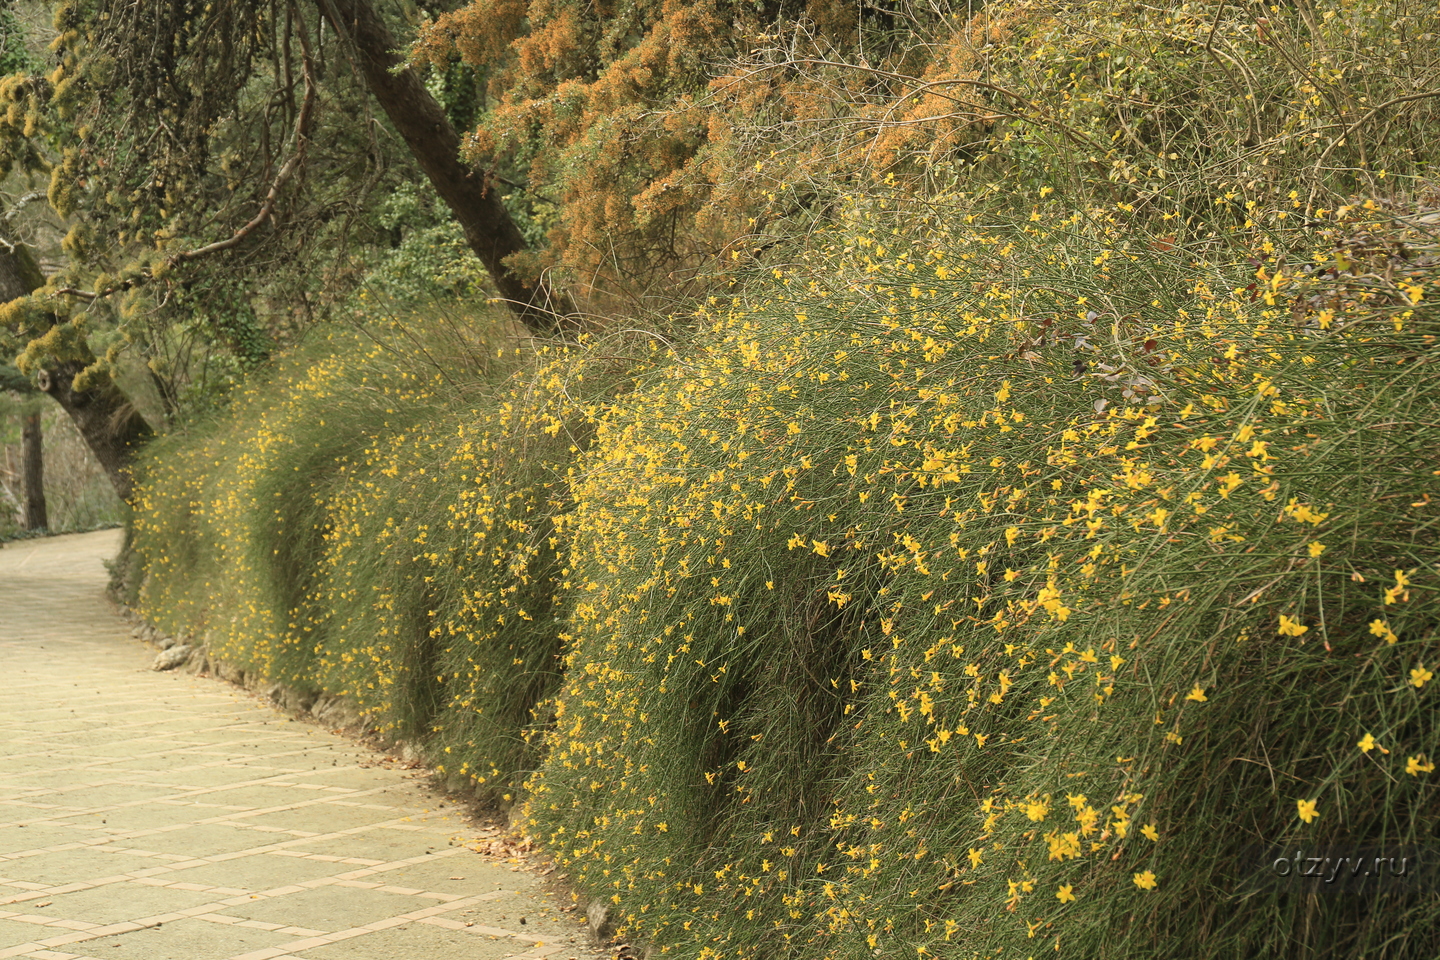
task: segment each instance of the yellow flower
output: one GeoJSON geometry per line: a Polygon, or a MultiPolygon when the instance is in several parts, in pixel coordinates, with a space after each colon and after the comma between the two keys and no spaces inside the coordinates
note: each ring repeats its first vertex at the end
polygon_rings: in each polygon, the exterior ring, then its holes
{"type": "Polygon", "coordinates": [[[1372,734],[1367,732],[1361,740],[1357,742],[1357,746],[1362,752],[1367,754],[1378,745],[1372,734]]]}
{"type": "Polygon", "coordinates": [[[1072,885],[1061,885],[1056,894],[1057,899],[1063,903],[1074,902],[1076,898],[1072,891],[1072,885]]]}
{"type": "Polygon", "coordinates": [[[1298,816],[1307,824],[1311,822],[1318,816],[1317,800],[1297,800],[1297,806],[1298,816]]]}
{"type": "Polygon", "coordinates": [[[1422,772],[1427,773],[1432,772],[1435,768],[1435,764],[1425,759],[1424,754],[1407,758],[1406,773],[1413,776],[1417,776],[1422,772]]]}
{"type": "Polygon", "coordinates": [[[1384,619],[1376,619],[1370,623],[1370,633],[1378,637],[1383,637],[1389,645],[1396,643],[1398,639],[1384,619]]]}
{"type": "Polygon", "coordinates": [[[1206,702],[1208,699],[1203,689],[1200,685],[1196,684],[1190,693],[1184,698],[1188,701],[1201,702],[1206,702]]]}
{"type": "Polygon", "coordinates": [[[1155,824],[1149,823],[1141,828],[1142,835],[1153,842],[1158,841],[1159,835],[1155,824]]]}
{"type": "Polygon", "coordinates": [[[1133,874],[1133,881],[1137,887],[1146,891],[1155,889],[1157,885],[1156,876],[1151,870],[1133,874]]]}
{"type": "Polygon", "coordinates": [[[1287,506],[1283,509],[1283,513],[1292,517],[1297,520],[1317,525],[1327,519],[1329,514],[1315,511],[1309,505],[1299,504],[1297,498],[1292,498],[1287,506]]]}
{"type": "Polygon", "coordinates": [[[1318,541],[1316,541],[1309,544],[1308,549],[1309,553],[1312,558],[1316,558],[1320,556],[1326,548],[1326,545],[1318,541]]]}
{"type": "Polygon", "coordinates": [[[1410,683],[1418,689],[1424,686],[1429,680],[1433,679],[1433,673],[1425,668],[1423,664],[1418,664],[1417,667],[1410,671],[1410,683]]]}
{"type": "Polygon", "coordinates": [[[1279,623],[1278,632],[1284,636],[1300,636],[1307,632],[1309,628],[1292,619],[1282,614],[1279,619],[1279,623]]]}
{"type": "Polygon", "coordinates": [[[1400,600],[1409,600],[1409,594],[1406,588],[1411,582],[1403,571],[1395,570],[1396,586],[1385,591],[1384,603],[1388,605],[1393,604],[1400,600]]]}

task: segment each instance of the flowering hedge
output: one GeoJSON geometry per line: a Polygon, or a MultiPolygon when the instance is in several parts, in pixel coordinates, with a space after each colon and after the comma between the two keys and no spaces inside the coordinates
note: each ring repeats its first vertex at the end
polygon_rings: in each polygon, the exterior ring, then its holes
{"type": "Polygon", "coordinates": [[[663,351],[613,341],[536,354],[458,391],[380,355],[341,350],[261,389],[207,433],[170,440],[153,459],[137,523],[150,574],[144,605],[164,622],[209,626],[223,655],[356,699],[395,729],[426,741],[434,762],[505,798],[526,778],[525,824],[586,892],[612,899],[624,930],[680,957],[1169,956],[1436,953],[1434,903],[1399,884],[1362,897],[1322,897],[1269,869],[1280,853],[1323,849],[1408,850],[1430,838],[1436,819],[1437,508],[1434,265],[1420,253],[1415,209],[1371,203],[1322,212],[1296,230],[1287,208],[1254,211],[1255,263],[1236,269],[1137,229],[1126,205],[987,222],[960,201],[856,205],[795,264],[703,307],[696,341],[663,351]]]}
{"type": "Polygon", "coordinates": [[[1307,892],[1266,882],[1267,852],[1342,843],[1417,843],[1435,823],[1435,725],[1428,684],[1437,659],[1433,519],[1440,398],[1433,372],[1435,316],[1418,276],[1393,276],[1384,291],[1349,272],[1320,282],[1276,258],[1239,280],[1182,257],[1139,256],[1123,208],[1002,228],[966,226],[964,216],[907,214],[903,235],[877,228],[870,210],[759,295],[709,306],[714,333],[684,361],[658,370],[608,416],[575,473],[566,671],[528,808],[531,827],[586,888],[614,898],[631,933],[690,957],[1032,956],[1226,956],[1338,944],[1356,956],[1392,938],[1430,943],[1419,899],[1383,915],[1337,900],[1302,907],[1307,892]]]}
{"type": "Polygon", "coordinates": [[[166,438],[150,450],[134,520],[147,574],[139,600],[146,615],[173,632],[202,634],[212,655],[274,680],[348,697],[387,735],[426,739],[438,768],[480,788],[481,795],[504,800],[537,759],[522,735],[534,707],[558,682],[559,639],[552,629],[557,585],[553,514],[566,506],[564,468],[591,432],[600,396],[629,368],[622,357],[544,350],[527,362],[469,329],[459,343],[432,330],[417,352],[413,331],[387,330],[362,338],[337,330],[300,351],[270,380],[253,383],[221,417],[166,438]],[[411,356],[447,356],[445,368],[412,363],[411,356]]]}

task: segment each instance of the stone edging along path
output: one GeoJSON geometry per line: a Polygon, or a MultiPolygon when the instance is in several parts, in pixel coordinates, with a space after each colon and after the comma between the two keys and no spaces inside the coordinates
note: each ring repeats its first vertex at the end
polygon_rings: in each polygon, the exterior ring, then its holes
{"type": "MultiPolygon", "coordinates": [[[[207,647],[193,638],[177,639],[149,624],[130,608],[121,606],[119,614],[132,624],[131,637],[158,649],[150,669],[157,671],[178,670],[193,676],[212,677],[240,686],[270,701],[279,709],[289,712],[298,719],[307,718],[339,735],[366,737],[373,732],[366,718],[345,698],[298,690],[280,682],[270,681],[252,671],[248,671],[211,656],[207,647]]],[[[418,752],[410,745],[397,740],[393,745],[407,763],[418,761],[418,752]]]]}
{"type": "Polygon", "coordinates": [[[159,672],[101,592],[106,578],[102,561],[119,547],[118,530],[13,543],[0,551],[0,727],[0,960],[390,960],[396,958],[514,960],[599,960],[570,897],[542,877],[546,865],[515,846],[503,825],[477,822],[430,784],[417,760],[375,753],[329,730],[364,728],[344,701],[299,698],[189,651],[193,676],[176,668],[159,672]],[[253,694],[274,698],[289,712],[304,709],[326,728],[277,712],[253,694]],[[197,675],[202,670],[245,683],[253,693],[197,675]]]}

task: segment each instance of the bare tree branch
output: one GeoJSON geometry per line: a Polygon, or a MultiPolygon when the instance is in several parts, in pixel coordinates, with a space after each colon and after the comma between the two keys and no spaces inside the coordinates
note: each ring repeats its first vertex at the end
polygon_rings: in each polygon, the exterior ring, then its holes
{"type": "MultiPolygon", "coordinates": [[[[313,125],[317,95],[314,60],[308,34],[300,22],[299,33],[302,50],[303,101],[295,122],[295,150],[276,174],[259,210],[252,219],[239,228],[229,237],[192,250],[182,251],[169,255],[164,262],[167,267],[208,256],[235,247],[273,216],[280,195],[287,183],[304,164],[313,125]]],[[[67,296],[90,301],[130,289],[153,277],[148,276],[124,281],[98,291],[88,291],[72,287],[65,287],[49,292],[56,296],[67,296]]]]}

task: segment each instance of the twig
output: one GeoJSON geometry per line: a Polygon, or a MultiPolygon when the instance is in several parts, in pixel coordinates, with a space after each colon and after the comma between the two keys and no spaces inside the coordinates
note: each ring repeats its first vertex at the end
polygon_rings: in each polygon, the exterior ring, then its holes
{"type": "MultiPolygon", "coordinates": [[[[305,161],[313,122],[317,91],[312,52],[308,36],[302,28],[299,33],[302,50],[302,71],[305,93],[295,126],[295,151],[277,173],[257,214],[227,238],[195,249],[171,254],[164,260],[167,268],[233,248],[273,216],[281,191],[305,161]]],[[[91,301],[130,289],[153,278],[152,274],[129,279],[98,291],[88,291],[72,287],[65,287],[49,292],[56,296],[66,296],[91,301]]]]}
{"type": "Polygon", "coordinates": [[[280,191],[305,160],[316,98],[316,86],[309,38],[302,29],[299,34],[302,48],[302,71],[305,89],[304,99],[296,122],[296,150],[277,173],[259,212],[229,238],[192,250],[175,254],[167,258],[167,265],[173,265],[234,247],[272,216],[280,191]]]}
{"type": "Polygon", "coordinates": [[[4,214],[3,221],[7,224],[11,222],[14,218],[24,207],[30,203],[38,200],[45,199],[47,195],[45,191],[33,191],[16,199],[12,206],[4,214]]]}
{"type": "MultiPolygon", "coordinates": [[[[918,78],[857,64],[851,64],[820,58],[799,58],[772,64],[760,65],[736,79],[744,80],[763,72],[778,68],[800,66],[821,66],[855,71],[909,85],[915,86],[906,92],[907,99],[937,87],[966,86],[990,91],[1032,107],[1039,107],[1038,103],[1016,92],[996,84],[976,79],[957,78],[918,82],[918,78]]],[[[1046,120],[1075,142],[1104,153],[1107,147],[1051,117],[1046,120]]],[[[1042,122],[1020,114],[1010,114],[995,110],[997,114],[1039,126],[1042,122]]],[[[881,119],[874,121],[878,125],[891,125],[898,122],[881,119]]],[[[897,107],[892,107],[889,112],[893,112],[897,107]]]]}

